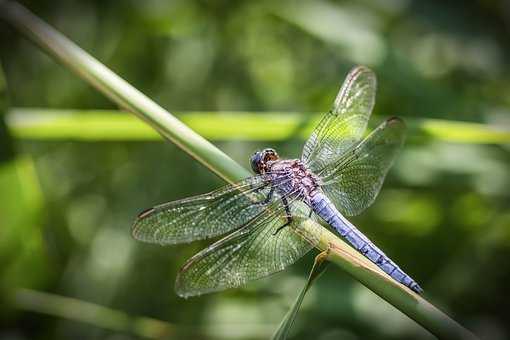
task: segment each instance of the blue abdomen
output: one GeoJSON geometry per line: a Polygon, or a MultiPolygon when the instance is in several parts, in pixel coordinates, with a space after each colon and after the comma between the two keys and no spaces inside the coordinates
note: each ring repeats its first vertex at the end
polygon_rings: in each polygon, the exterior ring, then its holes
{"type": "Polygon", "coordinates": [[[408,287],[418,293],[421,293],[423,290],[411,277],[406,274],[390,259],[364,235],[341,214],[327,197],[322,193],[318,193],[310,199],[312,210],[337,231],[343,237],[357,250],[374,263],[385,272],[398,282],[408,287]]]}

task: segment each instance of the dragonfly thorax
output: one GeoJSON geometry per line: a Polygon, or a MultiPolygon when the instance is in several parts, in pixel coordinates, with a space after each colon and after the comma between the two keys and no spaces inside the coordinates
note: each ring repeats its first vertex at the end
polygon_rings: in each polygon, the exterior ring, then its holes
{"type": "Polygon", "coordinates": [[[273,182],[279,187],[279,189],[285,192],[291,196],[299,196],[303,198],[307,201],[317,193],[319,186],[319,181],[316,175],[313,174],[300,159],[293,159],[291,160],[284,160],[270,161],[267,165],[268,171],[273,178],[273,182]]]}

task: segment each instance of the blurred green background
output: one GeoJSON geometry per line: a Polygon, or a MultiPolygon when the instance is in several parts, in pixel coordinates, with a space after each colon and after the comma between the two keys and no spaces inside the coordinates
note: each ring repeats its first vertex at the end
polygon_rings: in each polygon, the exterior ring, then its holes
{"type": "MultiPolygon", "coordinates": [[[[26,138],[6,125],[15,108],[48,108],[26,119],[34,121],[45,115],[63,115],[62,109],[118,109],[108,100],[5,24],[0,22],[0,54],[5,77],[1,77],[0,162],[0,339],[86,338],[93,339],[128,339],[146,336],[200,339],[262,339],[270,336],[300,290],[313,261],[313,252],[284,272],[235,290],[184,300],[173,294],[173,282],[180,265],[209,242],[170,247],[140,244],[130,237],[130,225],[139,211],[155,204],[202,193],[223,185],[222,181],[172,144],[158,140],[92,138],[86,142],[69,138],[26,138]]],[[[379,84],[373,124],[392,114],[413,123],[427,117],[489,124],[496,130],[510,127],[510,7],[506,1],[436,1],[386,0],[285,2],[227,1],[21,1],[30,9],[171,112],[212,111],[195,123],[203,129],[214,129],[215,116],[227,111],[327,112],[348,70],[357,63],[367,65],[377,73],[379,84]]],[[[510,295],[507,288],[510,280],[510,144],[455,143],[411,136],[374,205],[352,221],[425,288],[425,297],[486,340],[510,338],[510,295]]],[[[308,293],[292,333],[295,339],[384,339],[431,338],[428,333],[333,265],[308,293]]],[[[238,134],[217,135],[212,141],[246,168],[252,151],[271,144],[284,157],[298,157],[304,140],[291,130],[284,139],[267,132],[267,137],[244,138],[238,134]]],[[[460,132],[446,129],[444,136],[460,132]]]]}

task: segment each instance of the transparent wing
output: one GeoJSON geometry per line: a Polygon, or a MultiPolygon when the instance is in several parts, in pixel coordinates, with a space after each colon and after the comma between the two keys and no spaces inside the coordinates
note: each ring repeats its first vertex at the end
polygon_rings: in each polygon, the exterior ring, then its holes
{"type": "Polygon", "coordinates": [[[313,171],[317,172],[328,164],[333,163],[345,152],[350,149],[361,140],[374,105],[376,88],[376,78],[374,73],[370,69],[360,66],[351,70],[343,84],[335,100],[333,109],[323,117],[306,143],[303,150],[302,159],[307,166],[313,171]]]}
{"type": "Polygon", "coordinates": [[[273,199],[277,197],[269,197],[272,188],[269,175],[260,175],[248,178],[233,185],[228,185],[209,193],[181,200],[166,203],[147,210],[139,215],[132,228],[133,237],[144,242],[164,244],[170,244],[185,243],[197,240],[209,238],[220,235],[240,227],[263,211],[267,204],[261,204],[269,198],[273,199]]]}
{"type": "MultiPolygon", "coordinates": [[[[260,215],[241,228],[195,255],[184,265],[177,278],[175,288],[178,295],[185,297],[207,293],[240,286],[250,281],[261,278],[282,270],[299,259],[312,248],[312,243],[308,242],[297,233],[294,225],[301,223],[304,217],[299,213],[299,209],[292,208],[293,223],[275,234],[276,230],[286,223],[286,215],[283,205],[273,202],[266,213],[260,215]]],[[[294,203],[301,204],[301,202],[289,202],[289,207],[295,207],[294,203]]]]}
{"type": "Polygon", "coordinates": [[[403,121],[397,118],[390,118],[377,127],[371,134],[334,164],[329,164],[318,174],[322,182],[321,188],[332,201],[342,214],[352,216],[360,213],[372,204],[379,192],[387,172],[393,163],[404,141],[405,127],[403,121]]]}

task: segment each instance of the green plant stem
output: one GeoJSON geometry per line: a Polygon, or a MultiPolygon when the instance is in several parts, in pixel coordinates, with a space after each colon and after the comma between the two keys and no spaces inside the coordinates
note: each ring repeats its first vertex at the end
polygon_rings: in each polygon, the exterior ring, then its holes
{"type": "Polygon", "coordinates": [[[123,109],[132,113],[147,123],[159,133],[168,139],[226,181],[232,182],[239,178],[250,176],[249,172],[237,163],[232,161],[227,155],[203,138],[198,135],[168,112],[106,67],[64,36],[27,10],[26,8],[14,1],[0,1],[0,16],[48,53],[75,72],[102,93],[106,95],[123,109]]]}
{"type": "MultiPolygon", "coordinates": [[[[227,181],[235,181],[248,176],[249,172],[179,121],[82,50],[69,40],[17,3],[3,0],[0,4],[0,12],[3,18],[59,61],[70,68],[125,109],[133,113],[148,123],[160,133],[169,139],[227,181]]],[[[416,321],[433,334],[444,339],[466,339],[475,338],[474,335],[424,299],[403,286],[396,283],[369,261],[333,234],[324,228],[317,234],[317,224],[307,219],[302,225],[303,233],[310,232],[318,239],[317,248],[322,251],[329,250],[329,260],[341,267],[381,297],[416,321]]]]}
{"type": "MultiPolygon", "coordinates": [[[[421,325],[430,332],[441,339],[476,339],[476,336],[434,306],[422,296],[399,284],[392,279],[378,267],[347,244],[327,229],[322,229],[319,241],[316,248],[322,251],[329,251],[328,260],[334,263],[343,269],[353,277],[402,312],[421,325]]],[[[312,232],[317,229],[312,221],[306,220],[302,225],[303,229],[312,232]]]]}
{"type": "MultiPolygon", "coordinates": [[[[9,128],[16,138],[34,140],[56,140],[69,139],[85,141],[96,141],[100,140],[111,141],[148,141],[161,140],[161,136],[146,124],[122,111],[110,110],[65,110],[30,108],[11,108],[8,113],[7,122],[9,128]]],[[[309,137],[321,115],[291,112],[181,112],[175,114],[180,120],[203,137],[213,140],[262,141],[284,141],[297,138],[303,140],[309,137]]],[[[433,119],[422,119],[410,118],[405,120],[408,127],[408,143],[421,142],[428,139],[465,144],[510,144],[510,130],[480,123],[433,119]]],[[[374,126],[383,119],[378,117],[373,117],[374,126]]]]}

